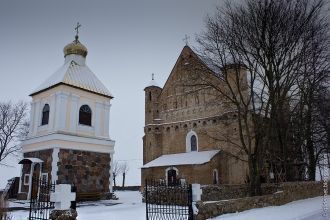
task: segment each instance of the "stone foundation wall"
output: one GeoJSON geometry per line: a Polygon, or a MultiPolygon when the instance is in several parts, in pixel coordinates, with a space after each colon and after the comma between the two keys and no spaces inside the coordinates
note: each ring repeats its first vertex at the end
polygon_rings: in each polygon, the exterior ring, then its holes
{"type": "Polygon", "coordinates": [[[278,185],[280,190],[272,194],[260,196],[240,198],[236,199],[227,200],[212,202],[198,202],[196,205],[199,211],[197,216],[195,216],[197,220],[202,220],[228,213],[240,212],[248,209],[264,207],[269,206],[276,206],[281,205],[297,200],[303,199],[310,198],[323,195],[323,182],[288,182],[278,185]]]}
{"type": "Polygon", "coordinates": [[[83,151],[73,150],[60,149],[59,155],[58,168],[58,183],[66,184],[70,184],[74,183],[77,188],[77,193],[96,192],[104,194],[109,193],[110,161],[110,154],[83,151]]]}

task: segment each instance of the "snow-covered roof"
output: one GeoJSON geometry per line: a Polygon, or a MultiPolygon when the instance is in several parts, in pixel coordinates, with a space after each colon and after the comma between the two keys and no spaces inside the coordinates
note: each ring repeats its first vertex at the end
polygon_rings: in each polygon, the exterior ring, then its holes
{"type": "Polygon", "coordinates": [[[198,164],[204,164],[210,161],[220,150],[212,150],[210,151],[202,151],[198,152],[196,151],[184,153],[172,154],[163,155],[148,163],[143,166],[142,168],[147,168],[163,166],[187,165],[198,164]]]}
{"type": "Polygon", "coordinates": [[[156,79],[152,79],[148,85],[145,87],[149,87],[154,86],[159,87],[158,83],[154,80],[156,79]]]}
{"type": "Polygon", "coordinates": [[[83,64],[79,65],[78,63],[73,60],[67,62],[53,74],[43,83],[36,89],[30,94],[33,95],[47,89],[59,84],[64,84],[72,86],[96,93],[108,97],[113,97],[109,91],[103,84],[88,67],[87,65],[83,64]]]}
{"type": "Polygon", "coordinates": [[[21,164],[25,164],[36,163],[40,163],[44,162],[44,161],[38,158],[24,158],[18,163],[21,164]]]}

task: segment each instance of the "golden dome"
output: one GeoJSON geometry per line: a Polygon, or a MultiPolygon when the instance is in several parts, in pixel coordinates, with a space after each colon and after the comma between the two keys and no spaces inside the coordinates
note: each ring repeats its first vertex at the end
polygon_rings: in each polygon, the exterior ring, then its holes
{"type": "Polygon", "coordinates": [[[86,57],[88,52],[87,48],[82,44],[79,42],[78,37],[77,35],[76,38],[72,43],[70,43],[64,47],[63,51],[64,53],[64,57],[68,56],[66,55],[75,54],[80,55],[84,57],[86,57]]]}

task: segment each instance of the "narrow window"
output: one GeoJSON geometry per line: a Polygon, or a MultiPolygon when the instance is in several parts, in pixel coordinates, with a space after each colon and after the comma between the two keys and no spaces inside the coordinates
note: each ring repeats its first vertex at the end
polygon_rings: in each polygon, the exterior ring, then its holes
{"type": "Polygon", "coordinates": [[[50,109],[48,104],[45,104],[42,111],[42,120],[41,125],[45,125],[48,124],[49,120],[49,113],[50,109]]]}
{"type": "Polygon", "coordinates": [[[29,181],[30,175],[29,174],[25,174],[24,177],[24,185],[29,185],[29,181]]]}
{"type": "Polygon", "coordinates": [[[89,106],[88,105],[84,105],[80,107],[79,114],[79,124],[90,126],[91,126],[92,111],[91,110],[89,106]]]}
{"type": "Polygon", "coordinates": [[[191,151],[197,151],[197,139],[195,135],[192,135],[191,138],[191,151]]]}
{"type": "Polygon", "coordinates": [[[213,171],[213,184],[218,184],[218,171],[219,170],[215,169],[213,171]]]}

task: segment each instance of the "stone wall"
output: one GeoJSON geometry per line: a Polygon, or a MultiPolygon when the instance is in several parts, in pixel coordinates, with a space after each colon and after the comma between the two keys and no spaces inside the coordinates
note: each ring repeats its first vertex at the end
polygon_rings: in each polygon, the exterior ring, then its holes
{"type": "Polygon", "coordinates": [[[246,210],[254,208],[259,208],[269,206],[276,206],[281,205],[297,200],[303,199],[310,198],[323,195],[323,182],[286,182],[288,183],[283,183],[278,186],[279,191],[272,194],[260,196],[240,198],[236,199],[218,201],[210,202],[198,202],[196,205],[199,211],[197,217],[196,215],[196,220],[202,220],[228,213],[240,212],[246,210]]]}
{"type": "Polygon", "coordinates": [[[109,192],[110,162],[110,154],[84,151],[72,150],[60,149],[59,155],[58,168],[58,183],[66,184],[70,184],[74,183],[77,188],[77,193],[96,192],[105,194],[109,192]]]}
{"type": "MultiPolygon", "coordinates": [[[[247,185],[203,185],[205,186],[201,186],[203,194],[202,195],[202,201],[217,201],[227,199],[235,199],[239,198],[248,197],[249,195],[249,186],[247,185]]],[[[270,194],[274,193],[279,190],[281,190],[280,186],[276,184],[262,184],[261,189],[262,187],[262,192],[265,196],[265,194],[270,194]]]]}

